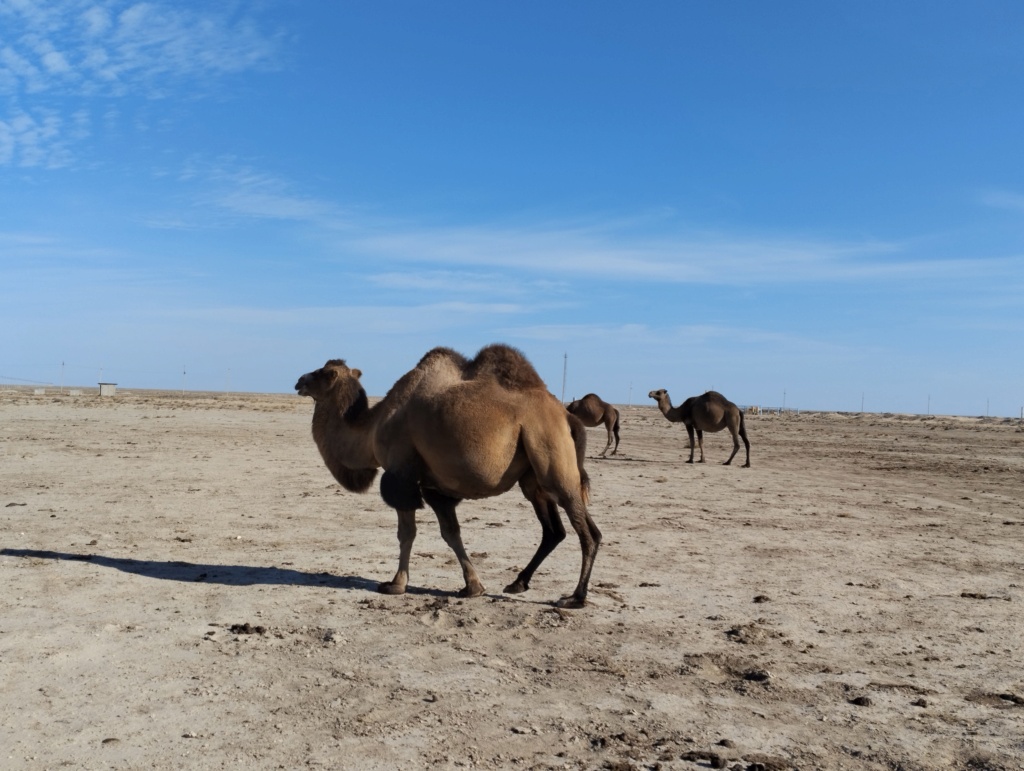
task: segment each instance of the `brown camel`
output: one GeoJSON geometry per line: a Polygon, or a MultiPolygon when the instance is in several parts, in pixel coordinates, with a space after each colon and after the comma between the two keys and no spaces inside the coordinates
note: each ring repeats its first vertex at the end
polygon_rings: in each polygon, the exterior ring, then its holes
{"type": "Polygon", "coordinates": [[[649,397],[656,400],[660,409],[667,419],[673,422],[683,422],[689,436],[690,456],[687,463],[694,463],[694,433],[696,429],[697,441],[700,448],[700,463],[705,463],[702,440],[704,431],[716,432],[728,427],[733,439],[733,451],[729,458],[723,465],[730,465],[739,448],[739,438],[742,438],[746,449],[746,462],[743,467],[750,467],[750,445],[745,428],[743,412],[733,403],[717,392],[709,391],[702,395],[688,398],[679,407],[672,407],[668,393],[664,388],[649,392],[649,397]]]}
{"type": "Polygon", "coordinates": [[[595,394],[591,393],[578,400],[573,400],[566,408],[568,412],[579,418],[585,427],[595,427],[603,424],[607,431],[607,443],[600,455],[604,457],[612,445],[614,436],[614,448],[611,454],[616,455],[619,442],[619,412],[615,407],[603,401],[595,394]]]}
{"type": "Polygon", "coordinates": [[[415,512],[427,503],[436,513],[443,539],[454,550],[464,574],[465,587],[457,593],[462,597],[478,596],[485,591],[462,542],[455,508],[461,500],[497,496],[517,483],[534,508],[543,530],[537,553],[504,592],[525,592],[536,569],[566,535],[557,507],[562,506],[580,540],[582,556],[581,576],[573,594],[557,601],[560,607],[584,606],[591,572],[602,535],[587,511],[589,480],[583,468],[586,432],[580,421],[566,412],[522,354],[514,348],[497,344],[484,347],[472,361],[447,347],[430,350],[415,367],[396,382],[382,401],[370,408],[359,379],[361,372],[336,359],[298,379],[296,391],[315,400],[311,431],[326,465],[344,489],[366,492],[380,467],[384,469],[379,491],[385,503],[396,509],[398,517],[399,563],[394,579],[379,586],[380,593],[404,594],[409,578],[409,560],[416,532],[415,512]]]}

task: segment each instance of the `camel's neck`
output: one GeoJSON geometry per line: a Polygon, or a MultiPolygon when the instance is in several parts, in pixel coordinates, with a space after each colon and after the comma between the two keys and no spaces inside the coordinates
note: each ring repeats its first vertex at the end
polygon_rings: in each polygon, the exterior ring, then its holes
{"type": "Polygon", "coordinates": [[[671,420],[677,419],[674,416],[675,411],[672,406],[670,399],[667,395],[657,398],[659,408],[666,417],[671,420]]]}
{"type": "Polygon", "coordinates": [[[372,415],[366,401],[365,393],[360,392],[360,397],[354,405],[345,406],[329,401],[316,401],[312,421],[312,434],[326,465],[337,478],[343,470],[376,469],[380,465],[374,455],[372,447],[372,415]]]}

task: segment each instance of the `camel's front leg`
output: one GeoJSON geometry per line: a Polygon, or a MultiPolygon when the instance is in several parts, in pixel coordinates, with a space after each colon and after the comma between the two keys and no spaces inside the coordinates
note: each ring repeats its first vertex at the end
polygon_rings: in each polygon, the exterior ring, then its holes
{"type": "MultiPolygon", "coordinates": [[[[607,438],[606,445],[604,449],[600,455],[600,457],[606,457],[608,450],[612,448],[613,444],[613,434],[611,426],[607,426],[607,438]]],[[[615,455],[614,451],[612,454],[615,455]]]]}
{"type": "Polygon", "coordinates": [[[383,583],[378,586],[378,591],[383,594],[398,595],[405,593],[409,577],[409,567],[411,551],[417,530],[416,531],[415,510],[398,510],[398,538],[400,546],[399,567],[392,581],[383,583]]]}
{"type": "Polygon", "coordinates": [[[686,428],[689,440],[689,444],[690,454],[687,463],[693,464],[694,460],[695,445],[694,436],[694,430],[691,426],[687,425],[686,428]]]}
{"type": "Polygon", "coordinates": [[[475,597],[484,593],[485,589],[478,576],[461,539],[460,526],[457,519],[455,508],[459,501],[435,491],[423,490],[424,499],[434,510],[438,520],[442,537],[454,552],[462,568],[465,582],[465,587],[457,593],[459,597],[475,597]]]}

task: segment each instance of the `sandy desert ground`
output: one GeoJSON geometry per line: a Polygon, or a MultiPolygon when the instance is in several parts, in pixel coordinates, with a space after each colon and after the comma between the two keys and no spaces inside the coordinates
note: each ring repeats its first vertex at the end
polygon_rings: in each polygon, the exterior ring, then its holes
{"type": "Polygon", "coordinates": [[[604,430],[590,430],[591,512],[604,533],[587,608],[564,612],[550,603],[575,587],[581,554],[571,535],[544,564],[526,595],[500,593],[534,551],[541,531],[519,491],[459,507],[464,539],[489,590],[482,598],[458,600],[461,574],[428,512],[422,512],[412,566],[414,591],[396,598],[374,592],[396,567],[395,516],[376,495],[343,493],[324,468],[308,431],[312,402],[301,397],[133,392],[105,398],[0,391],[0,766],[8,768],[264,768],[771,769],[1024,769],[1024,434],[1018,420],[809,413],[748,417],[753,468],[722,467],[731,443],[723,433],[706,437],[707,465],[687,465],[686,432],[649,405],[624,407],[620,455],[600,460],[604,430]]]}

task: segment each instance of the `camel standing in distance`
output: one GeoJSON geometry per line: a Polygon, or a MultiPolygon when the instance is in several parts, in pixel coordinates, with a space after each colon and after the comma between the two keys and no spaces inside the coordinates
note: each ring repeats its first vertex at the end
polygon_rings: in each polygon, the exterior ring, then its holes
{"type": "Polygon", "coordinates": [[[456,507],[461,500],[497,496],[517,483],[535,510],[543,531],[537,553],[504,592],[525,592],[536,569],[566,535],[557,507],[562,506],[580,540],[582,559],[580,578],[573,594],[559,599],[559,607],[583,607],[601,534],[587,511],[589,480],[583,466],[586,432],[579,420],[567,413],[523,355],[514,348],[497,344],[484,347],[472,361],[449,348],[434,348],[395,383],[383,400],[371,408],[359,380],[362,373],[339,359],[330,360],[320,369],[301,376],[295,386],[298,394],[313,397],[312,435],[328,468],[345,490],[366,492],[380,467],[384,469],[379,488],[384,502],[398,511],[399,564],[394,579],[377,587],[382,594],[404,594],[409,578],[409,562],[416,531],[415,512],[426,504],[436,512],[442,536],[462,566],[465,586],[457,595],[471,598],[485,592],[461,539],[456,507]]]}
{"type": "Polygon", "coordinates": [[[612,446],[614,437],[614,448],[610,455],[616,455],[619,442],[619,412],[615,407],[603,401],[596,394],[590,393],[581,399],[572,401],[566,408],[568,412],[580,419],[585,427],[594,427],[603,424],[607,431],[607,444],[599,456],[604,457],[612,446]]]}
{"type": "Polygon", "coordinates": [[[739,448],[739,438],[743,439],[746,450],[745,468],[750,468],[750,445],[745,428],[743,412],[733,403],[717,392],[709,391],[702,395],[688,398],[678,407],[672,407],[668,392],[664,389],[650,391],[649,397],[656,400],[660,409],[667,419],[673,422],[683,422],[688,433],[690,449],[690,456],[687,463],[694,463],[694,430],[700,450],[700,463],[705,463],[702,440],[704,431],[716,432],[728,427],[733,439],[733,451],[729,458],[723,465],[730,465],[739,448]]]}

